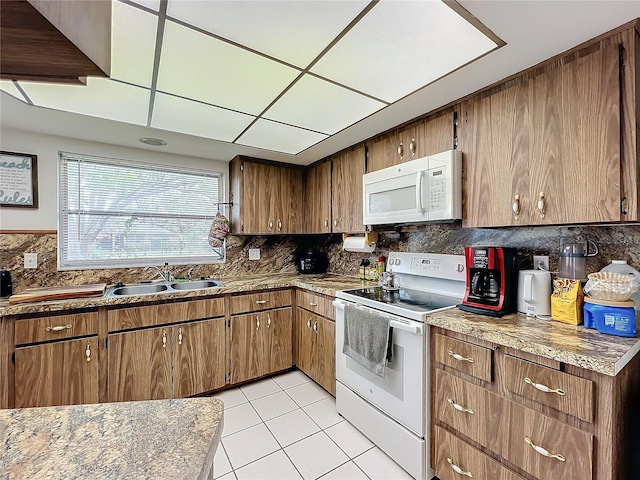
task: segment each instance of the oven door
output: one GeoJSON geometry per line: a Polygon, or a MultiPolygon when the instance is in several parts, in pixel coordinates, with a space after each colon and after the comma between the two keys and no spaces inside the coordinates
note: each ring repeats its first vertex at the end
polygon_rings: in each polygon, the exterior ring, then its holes
{"type": "Polygon", "coordinates": [[[333,302],[336,309],[336,374],[337,380],[365,400],[407,428],[420,437],[424,437],[425,382],[426,382],[424,362],[425,348],[425,324],[379,311],[359,306],[390,318],[390,324],[393,329],[393,359],[386,365],[384,378],[369,371],[342,352],[344,341],[344,306],[348,303],[344,300],[337,300],[333,302]]]}

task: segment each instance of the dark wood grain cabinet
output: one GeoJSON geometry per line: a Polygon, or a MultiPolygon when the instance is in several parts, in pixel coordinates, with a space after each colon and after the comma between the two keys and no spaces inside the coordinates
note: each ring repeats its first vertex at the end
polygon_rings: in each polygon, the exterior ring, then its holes
{"type": "Polygon", "coordinates": [[[366,160],[365,155],[365,148],[360,146],[332,159],[332,200],[331,204],[332,214],[332,233],[357,233],[366,231],[363,222],[363,208],[362,177],[365,173],[366,160]]]}
{"type": "Polygon", "coordinates": [[[310,234],[331,233],[332,229],[332,161],[326,161],[309,167],[305,172],[304,199],[304,232],[310,234]]]}

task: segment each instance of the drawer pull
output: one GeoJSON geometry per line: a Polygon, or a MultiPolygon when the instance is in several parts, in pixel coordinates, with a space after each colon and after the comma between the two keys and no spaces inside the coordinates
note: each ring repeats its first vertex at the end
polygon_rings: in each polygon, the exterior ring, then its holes
{"type": "Polygon", "coordinates": [[[458,411],[468,413],[473,415],[475,413],[472,409],[466,408],[458,404],[453,400],[449,398],[447,398],[447,402],[452,405],[454,409],[458,411]]]}
{"type": "Polygon", "coordinates": [[[531,378],[525,377],[524,382],[543,392],[548,393],[555,393],[559,395],[564,396],[565,395],[565,391],[561,389],[553,389],[542,384],[535,383],[535,382],[530,379],[531,378]]]}
{"type": "Polygon", "coordinates": [[[267,300],[259,300],[254,303],[258,304],[265,304],[269,301],[267,300]]]}
{"type": "Polygon", "coordinates": [[[470,478],[474,478],[471,472],[467,471],[465,471],[461,468],[455,464],[454,464],[452,459],[448,457],[447,456],[447,460],[453,470],[457,473],[461,475],[466,476],[470,478]]]}
{"type": "Polygon", "coordinates": [[[56,332],[68,329],[72,329],[72,324],[67,324],[69,325],[63,325],[51,327],[52,326],[47,326],[45,329],[46,332],[50,332],[51,331],[56,332]]]}
{"type": "Polygon", "coordinates": [[[470,363],[474,363],[474,362],[473,358],[463,356],[453,352],[454,351],[449,350],[448,353],[448,355],[459,361],[465,361],[470,363]]]}
{"type": "Polygon", "coordinates": [[[566,462],[565,457],[559,454],[553,454],[551,453],[547,450],[542,447],[535,445],[529,437],[525,437],[524,441],[529,445],[538,453],[546,457],[553,458],[554,458],[562,462],[566,462]]]}
{"type": "Polygon", "coordinates": [[[317,307],[318,305],[317,303],[309,302],[309,305],[312,307],[317,307]]]}

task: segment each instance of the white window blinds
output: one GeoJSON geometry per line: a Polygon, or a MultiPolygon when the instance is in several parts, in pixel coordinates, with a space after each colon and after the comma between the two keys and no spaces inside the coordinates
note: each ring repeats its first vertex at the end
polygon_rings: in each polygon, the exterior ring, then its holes
{"type": "Polygon", "coordinates": [[[102,268],[153,265],[169,262],[175,264],[224,262],[224,247],[215,250],[207,243],[211,224],[218,210],[218,203],[222,201],[221,173],[217,172],[134,162],[61,153],[60,157],[59,180],[58,264],[60,269],[102,268]]]}

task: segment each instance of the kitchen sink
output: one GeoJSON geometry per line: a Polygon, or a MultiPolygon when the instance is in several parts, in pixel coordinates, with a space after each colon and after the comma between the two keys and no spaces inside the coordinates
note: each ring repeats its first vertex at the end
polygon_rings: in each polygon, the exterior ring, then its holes
{"type": "Polygon", "coordinates": [[[165,292],[169,289],[168,285],[164,284],[146,284],[144,285],[133,285],[118,287],[114,288],[109,294],[115,296],[120,296],[141,295],[165,292]]]}
{"type": "Polygon", "coordinates": [[[194,290],[225,286],[221,282],[214,280],[193,280],[195,281],[179,282],[170,284],[171,289],[176,290],[184,291],[185,290],[194,290]]]}

